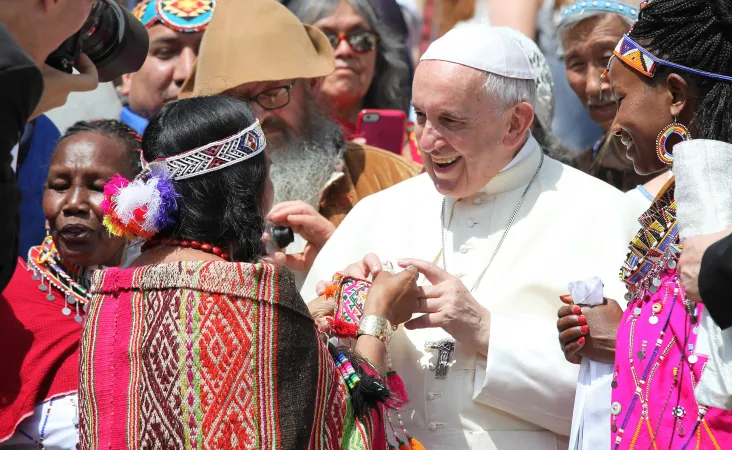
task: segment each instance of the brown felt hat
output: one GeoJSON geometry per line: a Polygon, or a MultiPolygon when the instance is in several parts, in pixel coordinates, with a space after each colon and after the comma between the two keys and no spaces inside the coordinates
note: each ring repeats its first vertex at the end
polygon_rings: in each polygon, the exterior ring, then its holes
{"type": "Polygon", "coordinates": [[[284,6],[274,0],[218,0],[215,11],[202,40],[196,66],[182,88],[181,97],[219,94],[227,90],[246,83],[304,78],[314,78],[326,76],[333,72],[335,65],[334,53],[326,36],[317,28],[303,24],[284,6]]]}

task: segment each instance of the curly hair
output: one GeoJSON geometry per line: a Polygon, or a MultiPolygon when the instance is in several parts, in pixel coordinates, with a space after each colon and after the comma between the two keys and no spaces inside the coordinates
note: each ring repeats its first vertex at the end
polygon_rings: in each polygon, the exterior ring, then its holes
{"type": "Polygon", "coordinates": [[[118,139],[123,142],[130,153],[130,163],[135,175],[141,171],[141,162],[140,157],[142,137],[130,127],[124,123],[113,119],[102,119],[104,120],[84,121],[79,121],[70,126],[66,131],[59,139],[58,144],[68,138],[83,132],[91,132],[100,134],[114,139],[118,139]]]}
{"type": "MultiPolygon", "coordinates": [[[[714,73],[732,76],[732,3],[728,0],[652,0],[641,10],[639,18],[629,36],[657,57],[683,66],[714,73]]],[[[656,83],[663,82],[669,73],[676,73],[684,78],[693,88],[699,103],[693,121],[698,130],[696,138],[717,140],[732,143],[732,110],[729,106],[732,102],[732,83],[698,75],[660,65],[652,82],[656,83]]]]}
{"type": "MultiPolygon", "coordinates": [[[[363,108],[376,109],[395,109],[403,111],[408,114],[411,96],[411,84],[412,74],[409,65],[405,59],[406,50],[404,44],[400,42],[383,22],[372,4],[369,0],[346,0],[380,37],[377,50],[374,77],[370,86],[363,100],[363,108]]],[[[312,24],[333,13],[338,6],[341,0],[289,0],[286,5],[303,23],[312,24]]]]}
{"type": "MultiPolygon", "coordinates": [[[[215,244],[225,249],[236,262],[256,262],[262,254],[262,235],[264,231],[264,220],[263,201],[268,173],[266,154],[262,152],[252,158],[217,171],[173,182],[179,197],[177,201],[178,210],[175,216],[175,223],[158,233],[159,238],[194,240],[215,244]]],[[[246,102],[224,95],[177,100],[167,105],[151,119],[143,137],[142,146],[143,155],[147,161],[168,157],[232,136],[255,122],[256,117],[246,102]]]]}

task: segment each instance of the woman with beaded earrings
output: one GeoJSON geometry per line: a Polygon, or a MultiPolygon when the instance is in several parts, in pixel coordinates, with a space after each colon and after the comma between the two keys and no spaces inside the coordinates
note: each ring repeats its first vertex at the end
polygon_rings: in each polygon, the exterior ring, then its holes
{"type": "MultiPolygon", "coordinates": [[[[618,129],[627,154],[639,174],[654,174],[671,166],[676,177],[663,188],[648,211],[639,220],[642,227],[633,240],[620,274],[627,287],[627,308],[624,313],[613,299],[591,309],[570,304],[559,309],[559,339],[568,361],[575,362],[584,357],[614,364],[608,423],[611,429],[610,449],[709,449],[732,448],[732,412],[712,407],[694,391],[709,375],[710,350],[701,322],[706,320],[707,310],[687,299],[676,268],[684,237],[691,237],[705,215],[700,206],[729,209],[732,205],[717,205],[702,198],[713,194],[699,189],[713,173],[725,173],[729,167],[720,160],[705,158],[702,150],[711,140],[732,143],[732,6],[728,0],[654,0],[641,6],[639,18],[629,33],[621,39],[608,66],[610,86],[619,108],[613,126],[618,129]]],[[[719,188],[729,189],[732,179],[728,177],[719,188]]]]}
{"type": "Polygon", "coordinates": [[[43,206],[49,233],[43,243],[30,249],[27,262],[19,259],[15,273],[9,285],[0,296],[0,396],[0,447],[16,450],[37,448],[56,449],[76,449],[78,441],[78,403],[77,399],[79,342],[88,304],[90,275],[95,268],[120,265],[127,248],[123,239],[109,236],[102,223],[103,217],[100,209],[104,185],[116,172],[135,176],[140,170],[140,136],[127,126],[115,120],[102,120],[94,122],[77,122],[61,137],[50,162],[49,173],[43,198],[43,206]]]}

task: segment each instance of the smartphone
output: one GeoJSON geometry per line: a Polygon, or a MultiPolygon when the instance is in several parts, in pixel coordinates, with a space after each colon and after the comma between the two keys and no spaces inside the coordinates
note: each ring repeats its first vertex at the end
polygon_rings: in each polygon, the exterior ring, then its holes
{"type": "Polygon", "coordinates": [[[389,110],[367,109],[359,113],[357,125],[357,135],[365,139],[367,144],[382,149],[401,155],[403,146],[406,138],[406,128],[407,118],[405,112],[398,110],[389,110]]]}

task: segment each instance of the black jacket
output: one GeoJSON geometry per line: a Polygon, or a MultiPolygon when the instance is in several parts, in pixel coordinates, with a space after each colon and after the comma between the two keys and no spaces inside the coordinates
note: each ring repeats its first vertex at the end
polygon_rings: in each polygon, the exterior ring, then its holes
{"type": "Polygon", "coordinates": [[[732,234],[709,247],[703,256],[699,277],[699,290],[704,305],[711,316],[720,328],[724,329],[732,327],[732,234]]]}
{"type": "Polygon", "coordinates": [[[28,119],[38,104],[43,90],[43,79],[40,71],[33,61],[10,35],[4,25],[0,22],[0,292],[7,285],[16,267],[18,238],[20,193],[11,164],[12,160],[11,151],[19,139],[28,119]]]}

